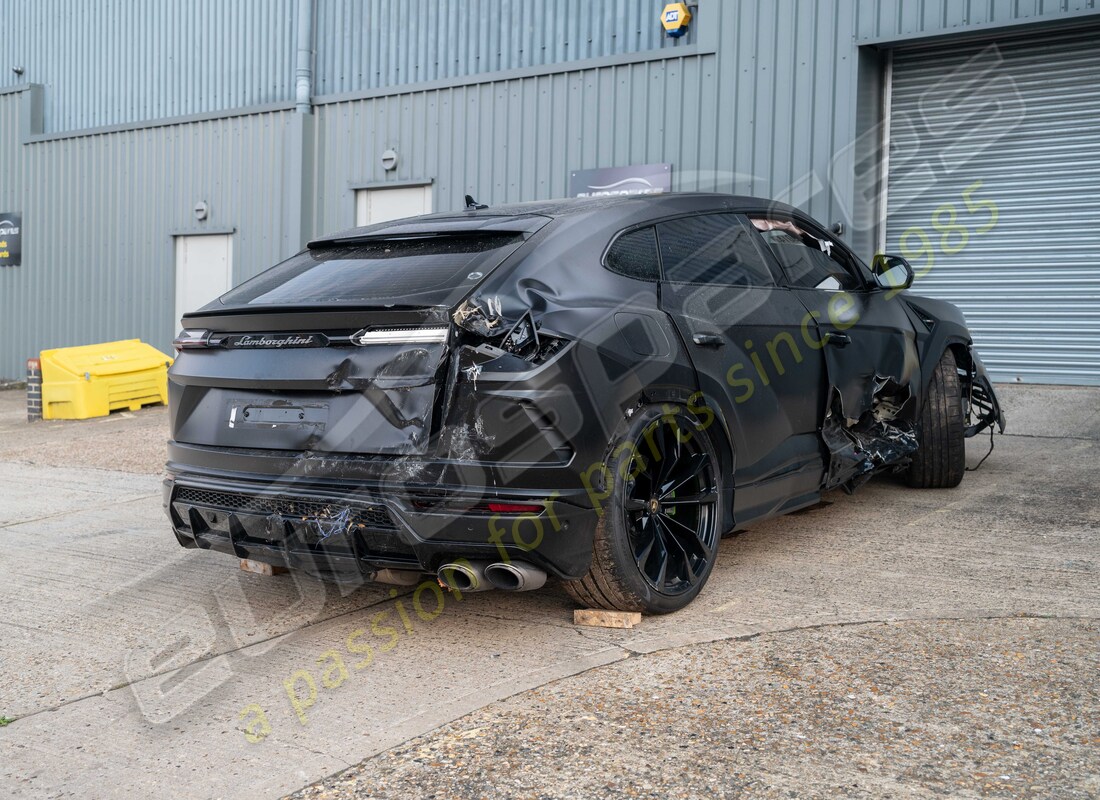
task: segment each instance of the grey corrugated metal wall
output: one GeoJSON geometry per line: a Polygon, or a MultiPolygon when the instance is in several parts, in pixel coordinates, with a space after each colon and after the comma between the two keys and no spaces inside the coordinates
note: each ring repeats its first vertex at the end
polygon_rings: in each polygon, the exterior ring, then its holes
{"type": "Polygon", "coordinates": [[[679,56],[675,49],[659,60],[428,90],[410,87],[386,96],[329,103],[319,97],[318,146],[324,157],[317,180],[315,230],[331,230],[353,223],[352,187],[360,183],[434,179],[436,209],[459,208],[466,190],[488,203],[564,196],[570,169],[633,163],[672,161],[674,189],[734,191],[751,194],[787,194],[824,218],[833,219],[843,206],[826,188],[832,155],[853,138],[854,120],[834,118],[834,108],[852,109],[856,90],[856,60],[852,44],[854,8],[847,2],[807,4],[786,0],[776,3],[712,2],[700,8],[700,23],[716,28],[716,53],[679,56]],[[378,158],[385,147],[394,147],[402,157],[396,173],[385,173],[378,158]],[[823,116],[829,123],[815,126],[791,123],[800,113],[823,116]]]}
{"type": "Polygon", "coordinates": [[[953,301],[964,311],[986,364],[996,379],[1100,383],[1100,84],[1100,26],[1080,26],[1072,30],[1003,40],[992,50],[984,42],[901,50],[893,58],[893,149],[904,157],[892,159],[889,193],[888,251],[911,255],[920,276],[915,291],[953,301]],[[957,94],[968,79],[976,82],[962,104],[957,94]]]}
{"type": "MultiPolygon", "coordinates": [[[[854,177],[832,168],[833,157],[854,140],[858,60],[854,40],[960,31],[969,26],[1047,19],[1095,5],[1096,0],[1073,2],[946,0],[894,3],[883,0],[820,0],[816,2],[736,0],[703,1],[698,23],[715,28],[716,53],[550,75],[418,91],[416,85],[395,86],[386,96],[328,102],[326,95],[350,91],[353,74],[366,94],[380,81],[401,84],[423,59],[431,60],[433,34],[444,26],[428,21],[422,35],[401,52],[388,45],[338,57],[340,36],[326,37],[333,55],[319,54],[319,142],[326,159],[318,165],[315,231],[331,230],[353,224],[352,186],[364,183],[434,179],[436,210],[457,208],[466,190],[488,203],[563,196],[569,170],[603,165],[671,161],[676,190],[702,189],[784,197],[827,221],[844,221],[851,227],[854,177]],[[386,173],[378,157],[389,146],[402,153],[398,171],[386,173]]],[[[590,54],[602,55],[613,38],[654,16],[659,4],[610,2],[586,18],[575,0],[535,4],[534,19],[554,21],[560,41],[577,40],[577,28],[561,30],[562,23],[603,25],[590,54]],[[611,7],[622,10],[613,26],[605,17],[611,7]]],[[[493,55],[502,67],[521,66],[519,40],[492,34],[492,26],[469,43],[460,35],[442,49],[436,72],[426,71],[422,80],[439,79],[459,48],[467,60],[476,46],[493,55]]],[[[379,18],[364,11],[357,18],[342,1],[322,0],[319,31],[366,30],[379,18]]],[[[442,3],[433,19],[451,19],[450,31],[458,30],[452,4],[442,3]]],[[[469,13],[499,7],[500,3],[471,3],[469,13]]],[[[466,61],[461,74],[477,72],[477,64],[466,61]]]]}
{"type": "Polygon", "coordinates": [[[45,84],[44,132],[56,132],[219,111],[294,99],[294,0],[190,0],[186,3],[169,0],[0,0],[0,18],[3,22],[3,57],[0,61],[0,88],[26,82],[45,84]],[[25,69],[21,77],[12,73],[12,65],[25,69]]]}
{"type": "MultiPolygon", "coordinates": [[[[21,126],[22,118],[21,107],[23,103],[22,93],[5,93],[0,89],[0,213],[18,211],[25,196],[22,179],[22,170],[18,168],[24,151],[23,147],[21,126]]],[[[3,289],[4,284],[0,284],[0,297],[9,293],[3,289]]],[[[0,368],[0,377],[5,374],[0,368]]],[[[0,318],[1,323],[7,318],[0,318]]]]}
{"type": "Polygon", "coordinates": [[[654,5],[627,0],[546,2],[513,2],[509,0],[467,0],[463,2],[363,0],[319,0],[317,15],[318,46],[316,95],[332,95],[612,55],[687,44],[693,36],[678,40],[665,38],[656,22],[654,5]]]}
{"type": "Polygon", "coordinates": [[[1051,21],[1061,17],[1098,8],[1095,0],[858,0],[858,23],[857,36],[859,40],[880,40],[923,34],[932,35],[961,33],[1015,23],[1051,21]]]}
{"type": "MultiPolygon", "coordinates": [[[[295,0],[196,0],[186,3],[169,0],[0,0],[6,58],[0,73],[0,88],[27,81],[48,86],[43,123],[46,132],[68,131],[291,101],[294,95],[295,0]],[[10,71],[8,62],[25,70],[21,77],[10,71]]],[[[557,4],[488,0],[441,2],[435,0],[316,0],[316,95],[335,94],[687,44],[663,38],[650,4],[621,0],[592,4],[575,0],[557,4]]]]}
{"type": "MultiPolygon", "coordinates": [[[[139,337],[166,349],[175,332],[173,232],[203,232],[191,214],[195,201],[207,200],[212,214],[204,229],[234,229],[234,257],[238,279],[243,277],[242,265],[272,264],[299,244],[286,240],[288,187],[294,180],[281,165],[294,161],[291,112],[232,117],[183,126],[165,126],[22,145],[17,170],[3,173],[25,187],[37,187],[13,201],[6,185],[0,189],[0,210],[23,211],[23,266],[0,269],[0,315],[4,337],[0,376],[19,377],[24,359],[48,347],[139,337]]],[[[0,133],[18,127],[20,94],[0,95],[0,133]]]]}
{"type": "Polygon", "coordinates": [[[889,2],[885,0],[702,0],[692,37],[671,47],[657,29],[661,0],[617,0],[599,4],[568,0],[380,3],[315,0],[316,116],[248,111],[258,103],[292,101],[294,84],[293,0],[230,2],[0,0],[0,14],[7,24],[4,54],[26,68],[21,78],[0,63],[0,89],[16,82],[43,83],[48,132],[238,108],[239,117],[12,145],[25,94],[0,94],[0,209],[25,212],[25,266],[0,272],[0,377],[19,376],[24,358],[42,348],[133,335],[167,348],[172,329],[171,233],[197,227],[189,213],[195,201],[205,198],[213,210],[207,228],[235,228],[235,276],[251,276],[295,249],[306,237],[352,224],[355,185],[431,178],[436,209],[455,209],[468,189],[490,203],[562,196],[570,169],[658,161],[672,161],[675,188],[728,190],[790,199],[826,222],[853,219],[853,176],[832,162],[861,132],[856,105],[874,122],[874,92],[856,93],[860,77],[875,67],[859,44],[913,36],[930,36],[1027,21],[1059,19],[1095,7],[1095,0],[1021,0],[889,2]],[[382,171],[378,158],[385,147],[397,148],[401,159],[395,174],[382,171]],[[382,7],[396,15],[374,28],[382,7]],[[500,13],[508,7],[530,9],[530,16],[500,13]],[[480,28],[471,9],[486,12],[480,28]]]}
{"type": "Polygon", "coordinates": [[[700,115],[714,113],[714,89],[699,80],[701,69],[714,68],[712,55],[664,62],[638,64],[410,93],[404,95],[329,104],[317,108],[318,143],[326,158],[319,166],[315,229],[332,230],[353,224],[353,186],[389,179],[378,161],[384,147],[395,147],[400,155],[399,168],[390,180],[434,180],[434,208],[441,210],[460,208],[466,191],[489,204],[565,196],[569,169],[598,165],[664,161],[672,153],[679,183],[714,151],[716,130],[694,133],[692,147],[684,147],[684,124],[679,111],[682,103],[700,115]],[[671,88],[692,87],[673,105],[660,99],[671,88]]]}

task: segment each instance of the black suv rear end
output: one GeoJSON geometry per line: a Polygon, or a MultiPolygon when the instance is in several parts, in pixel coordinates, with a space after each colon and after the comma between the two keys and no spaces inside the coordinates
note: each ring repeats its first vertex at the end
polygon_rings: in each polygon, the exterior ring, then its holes
{"type": "Polygon", "coordinates": [[[584,488],[571,468],[576,453],[551,421],[556,397],[564,389],[553,365],[567,343],[543,331],[537,351],[457,354],[462,330],[452,323],[466,298],[494,272],[522,258],[528,242],[551,218],[537,214],[464,216],[377,226],[327,238],[185,318],[170,376],[171,432],[165,502],[178,542],[339,579],[404,579],[454,560],[521,559],[557,575],[582,575],[590,555],[592,523],[584,488]],[[528,388],[518,396],[492,389],[520,381],[528,388]]]}

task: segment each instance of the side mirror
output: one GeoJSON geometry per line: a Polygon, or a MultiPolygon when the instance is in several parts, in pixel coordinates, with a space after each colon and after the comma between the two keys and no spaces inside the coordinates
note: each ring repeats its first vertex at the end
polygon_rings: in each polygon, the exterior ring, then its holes
{"type": "Polygon", "coordinates": [[[872,264],[872,271],[880,288],[898,291],[911,287],[915,277],[913,269],[907,260],[900,256],[876,254],[872,264]]]}

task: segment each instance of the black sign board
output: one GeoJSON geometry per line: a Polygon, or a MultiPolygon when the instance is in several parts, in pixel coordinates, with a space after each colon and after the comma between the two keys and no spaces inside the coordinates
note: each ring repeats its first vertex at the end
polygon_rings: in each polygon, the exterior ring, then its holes
{"type": "Polygon", "coordinates": [[[594,197],[603,196],[662,193],[671,191],[671,165],[666,163],[621,167],[601,168],[572,171],[570,178],[570,197],[594,197]]]}
{"type": "Polygon", "coordinates": [[[22,219],[21,213],[0,212],[0,267],[9,266],[21,266],[22,219]]]}

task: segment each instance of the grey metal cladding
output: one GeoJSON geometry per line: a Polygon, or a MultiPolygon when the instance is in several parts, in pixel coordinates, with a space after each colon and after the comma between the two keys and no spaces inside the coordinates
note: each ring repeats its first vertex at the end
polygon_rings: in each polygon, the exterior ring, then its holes
{"type": "Polygon", "coordinates": [[[980,33],[985,29],[1070,18],[1078,14],[1085,15],[1098,8],[1096,0],[856,0],[858,27],[856,31],[857,42],[898,40],[911,37],[980,33]]]}
{"type": "MultiPolygon", "coordinates": [[[[0,0],[6,58],[0,73],[0,89],[27,81],[47,85],[43,132],[52,133],[221,111],[293,100],[295,73],[295,0],[192,0],[143,0],[135,4],[113,0],[0,0]],[[11,65],[23,68],[21,76],[11,71],[11,65]]],[[[630,0],[603,2],[512,2],[508,0],[401,0],[315,0],[315,95],[341,94],[425,81],[684,45],[663,36],[652,4],[630,0]]]]}
{"type": "MultiPolygon", "coordinates": [[[[467,190],[482,202],[496,203],[565,196],[570,169],[672,161],[674,190],[722,191],[790,199],[823,219],[834,219],[842,206],[826,188],[831,156],[854,137],[848,111],[855,98],[856,60],[852,54],[853,8],[849,3],[809,5],[799,15],[771,5],[710,3],[698,12],[720,30],[718,54],[682,55],[670,49],[665,59],[589,69],[578,63],[576,70],[438,89],[402,88],[400,94],[330,103],[317,107],[318,150],[326,153],[317,181],[329,191],[318,199],[314,228],[317,232],[349,226],[353,218],[349,184],[433,178],[436,210],[457,208],[467,190]],[[386,146],[402,153],[396,174],[384,174],[377,157],[386,146]],[[824,124],[809,124],[818,115],[824,124]]],[[[845,199],[852,190],[841,184],[835,193],[845,199]]]]}
{"type": "Polygon", "coordinates": [[[168,352],[179,324],[174,317],[174,233],[202,233],[191,212],[197,200],[208,201],[212,213],[205,228],[237,229],[233,239],[234,278],[238,281],[276,262],[299,247],[298,201],[290,168],[272,166],[294,163],[296,115],[292,112],[247,115],[186,125],[148,128],[23,145],[6,133],[18,129],[19,94],[0,96],[0,174],[14,176],[15,192],[0,180],[0,209],[23,211],[24,265],[0,272],[0,314],[4,334],[0,352],[0,376],[20,375],[22,360],[43,349],[138,337],[168,352]],[[18,152],[10,172],[10,150],[18,152]]]}
{"type": "MultiPolygon", "coordinates": [[[[115,0],[0,0],[6,58],[0,73],[0,89],[25,82],[45,84],[44,131],[52,133],[292,101],[294,94],[295,0],[143,0],[137,4],[115,0]]],[[[315,0],[315,96],[336,95],[491,72],[682,46],[692,40],[676,42],[663,36],[656,18],[661,4],[642,0],[608,0],[596,3],[566,0],[315,0]]],[[[702,0],[698,24],[721,25],[721,41],[751,46],[733,57],[746,60],[744,75],[767,77],[766,65],[775,50],[797,56],[799,67],[817,68],[835,52],[850,62],[854,43],[1070,16],[1096,8],[1096,0],[927,0],[901,3],[896,0],[822,0],[812,3],[702,0]],[[763,36],[756,35],[754,22],[775,19],[763,36]]]]}
{"type": "Polygon", "coordinates": [[[3,63],[0,67],[0,88],[25,82],[45,84],[44,132],[50,133],[220,111],[294,99],[294,0],[141,0],[135,3],[118,0],[0,0],[0,17],[4,28],[3,63]],[[12,72],[11,66],[22,67],[22,76],[12,72]]]}
{"type": "Polygon", "coordinates": [[[315,94],[323,96],[357,92],[416,83],[670,47],[678,43],[664,36],[658,22],[659,4],[629,0],[586,2],[579,0],[526,0],[402,0],[319,0],[316,13],[317,47],[315,94]]]}

